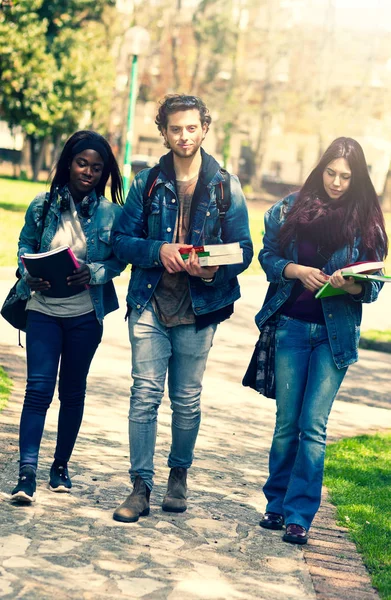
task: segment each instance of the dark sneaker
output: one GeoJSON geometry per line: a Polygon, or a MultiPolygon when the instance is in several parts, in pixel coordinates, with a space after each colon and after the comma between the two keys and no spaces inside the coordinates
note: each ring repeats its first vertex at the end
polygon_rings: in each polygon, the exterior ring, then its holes
{"type": "Polygon", "coordinates": [[[308,535],[307,531],[304,527],[297,524],[289,524],[286,528],[286,532],[283,536],[283,541],[294,544],[298,544],[302,545],[307,543],[308,539],[308,535]]]}
{"type": "Polygon", "coordinates": [[[17,486],[12,490],[11,495],[11,501],[14,502],[30,504],[30,503],[35,501],[36,481],[36,474],[34,469],[30,466],[26,465],[21,468],[20,472],[17,486]]]}
{"type": "Polygon", "coordinates": [[[67,466],[59,465],[54,462],[50,470],[49,489],[54,492],[63,493],[69,493],[72,487],[72,484],[68,474],[67,466]]]}
{"type": "Polygon", "coordinates": [[[266,512],[260,522],[260,526],[266,529],[279,530],[283,529],[284,523],[284,518],[282,514],[271,512],[266,512]]]}

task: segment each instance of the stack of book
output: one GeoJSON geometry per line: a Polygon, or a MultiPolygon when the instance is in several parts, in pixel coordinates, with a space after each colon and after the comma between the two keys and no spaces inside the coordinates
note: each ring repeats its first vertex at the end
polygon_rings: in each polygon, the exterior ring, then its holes
{"type": "MultiPolygon", "coordinates": [[[[367,281],[368,280],[385,282],[391,282],[391,277],[382,274],[381,271],[384,267],[383,261],[364,261],[351,264],[344,267],[341,271],[342,277],[353,277],[358,283],[367,281]]],[[[315,296],[316,299],[322,298],[346,294],[347,292],[340,288],[333,288],[330,283],[326,282],[318,291],[315,296]]]]}
{"type": "MultiPolygon", "coordinates": [[[[243,252],[238,241],[233,243],[198,246],[193,247],[199,259],[199,263],[201,267],[217,266],[233,264],[243,263],[243,252]]],[[[184,261],[189,258],[189,249],[185,248],[182,248],[178,250],[181,254],[184,261]]]]}

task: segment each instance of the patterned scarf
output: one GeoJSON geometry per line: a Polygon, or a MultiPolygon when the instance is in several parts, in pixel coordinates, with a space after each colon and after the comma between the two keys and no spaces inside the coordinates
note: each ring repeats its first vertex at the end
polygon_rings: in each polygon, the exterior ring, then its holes
{"type": "Polygon", "coordinates": [[[308,241],[313,243],[332,252],[346,245],[347,241],[344,225],[346,214],[350,212],[351,200],[345,197],[335,201],[327,200],[317,197],[311,197],[308,201],[310,204],[310,209],[304,213],[299,214],[297,225],[297,236],[300,241],[308,241]]]}

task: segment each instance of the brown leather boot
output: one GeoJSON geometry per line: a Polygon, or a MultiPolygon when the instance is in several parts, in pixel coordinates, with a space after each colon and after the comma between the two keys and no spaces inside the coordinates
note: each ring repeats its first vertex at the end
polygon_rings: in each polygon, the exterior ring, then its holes
{"type": "Polygon", "coordinates": [[[180,513],[186,511],[187,507],[186,501],[187,483],[186,485],[187,469],[179,467],[175,467],[170,470],[170,472],[167,491],[163,501],[162,507],[163,511],[180,513]]]}
{"type": "Polygon", "coordinates": [[[113,513],[113,519],[119,521],[129,523],[138,521],[139,517],[149,515],[150,509],[149,503],[150,491],[141,477],[137,475],[134,481],[132,493],[125,500],[113,513]]]}

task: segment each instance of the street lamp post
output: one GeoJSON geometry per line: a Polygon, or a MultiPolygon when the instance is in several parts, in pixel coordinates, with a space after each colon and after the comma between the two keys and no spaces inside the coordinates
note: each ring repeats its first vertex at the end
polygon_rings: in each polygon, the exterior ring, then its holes
{"type": "Polygon", "coordinates": [[[132,151],[134,124],[134,118],[137,93],[138,56],[147,49],[149,42],[149,34],[143,27],[136,26],[129,29],[125,35],[125,41],[126,45],[129,50],[129,54],[132,55],[132,61],[130,77],[128,113],[126,139],[125,154],[123,172],[123,178],[124,192],[126,196],[130,186],[131,170],[132,151]]]}

